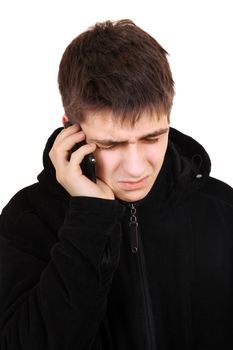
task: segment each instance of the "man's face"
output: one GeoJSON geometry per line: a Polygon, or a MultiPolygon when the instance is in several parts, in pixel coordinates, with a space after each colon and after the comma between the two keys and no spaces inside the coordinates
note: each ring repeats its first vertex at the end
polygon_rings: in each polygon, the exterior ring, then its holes
{"type": "Polygon", "coordinates": [[[169,126],[167,116],[161,116],[159,120],[156,115],[152,116],[144,115],[132,126],[126,123],[122,125],[113,118],[110,113],[97,113],[97,114],[86,117],[85,121],[80,124],[86,136],[87,143],[94,142],[97,146],[95,153],[97,168],[97,177],[107,184],[112,190],[117,198],[129,202],[135,202],[145,197],[152,187],[162,166],[168,142],[168,136],[169,126]]]}

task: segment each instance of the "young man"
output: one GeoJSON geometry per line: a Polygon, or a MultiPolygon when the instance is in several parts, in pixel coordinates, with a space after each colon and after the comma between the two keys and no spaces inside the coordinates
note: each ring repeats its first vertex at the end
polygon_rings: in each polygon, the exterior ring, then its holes
{"type": "Polygon", "coordinates": [[[233,349],[233,190],[227,185],[210,177],[210,160],[204,148],[193,139],[169,127],[169,119],[174,93],[174,85],[165,50],[149,35],[128,20],[114,22],[107,22],[97,25],[78,36],[66,49],[61,61],[58,80],[65,112],[64,123],[70,127],[57,129],[49,139],[44,152],[44,169],[38,177],[38,183],[19,191],[4,209],[1,217],[0,254],[0,326],[0,350],[66,350],[70,349],[111,350],[175,350],[233,349]],[[87,176],[82,160],[92,153],[96,162],[96,182],[87,176]]]}

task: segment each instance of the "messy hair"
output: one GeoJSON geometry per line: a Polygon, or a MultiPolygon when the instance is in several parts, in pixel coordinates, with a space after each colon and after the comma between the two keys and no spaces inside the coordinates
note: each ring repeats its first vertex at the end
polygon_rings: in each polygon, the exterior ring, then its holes
{"type": "Polygon", "coordinates": [[[97,23],[75,38],[67,47],[61,59],[58,76],[58,83],[65,112],[69,119],[74,122],[82,122],[87,114],[103,111],[111,111],[112,115],[122,121],[127,120],[133,123],[146,111],[151,114],[155,112],[158,117],[165,114],[169,119],[174,93],[174,84],[169,64],[167,58],[167,53],[157,41],[147,33],[137,26],[130,20],[126,19],[121,21],[97,23]]]}

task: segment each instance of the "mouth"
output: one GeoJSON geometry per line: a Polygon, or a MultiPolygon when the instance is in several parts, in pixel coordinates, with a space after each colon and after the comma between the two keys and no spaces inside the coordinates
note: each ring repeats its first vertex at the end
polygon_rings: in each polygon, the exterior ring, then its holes
{"type": "Polygon", "coordinates": [[[136,181],[119,181],[119,186],[120,184],[121,189],[130,191],[131,190],[135,190],[140,189],[145,187],[147,180],[148,176],[145,177],[140,179],[136,181]]]}

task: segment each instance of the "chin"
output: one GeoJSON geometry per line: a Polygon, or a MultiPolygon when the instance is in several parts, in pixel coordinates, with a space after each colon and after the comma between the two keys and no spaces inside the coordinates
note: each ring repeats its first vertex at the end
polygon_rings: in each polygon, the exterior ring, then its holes
{"type": "Polygon", "coordinates": [[[116,194],[116,196],[117,198],[126,202],[131,202],[131,203],[139,201],[143,199],[149,192],[149,190],[147,191],[132,191],[128,193],[122,193],[116,194]]]}

